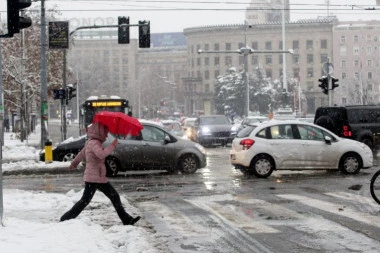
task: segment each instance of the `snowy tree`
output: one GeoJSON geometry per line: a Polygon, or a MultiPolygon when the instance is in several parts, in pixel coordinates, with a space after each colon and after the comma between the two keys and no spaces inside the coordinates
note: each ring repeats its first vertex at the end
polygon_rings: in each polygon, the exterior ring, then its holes
{"type": "MultiPolygon", "coordinates": [[[[21,30],[19,34],[14,34],[13,38],[1,39],[2,61],[3,85],[4,103],[5,113],[13,112],[20,113],[23,123],[28,122],[28,118],[32,107],[38,107],[40,103],[40,98],[41,82],[40,78],[41,68],[41,33],[40,29],[41,25],[39,12],[26,12],[26,14],[32,18],[32,26],[21,30]]],[[[62,61],[63,50],[47,50],[46,58],[47,60],[47,73],[48,95],[52,97],[52,90],[61,87],[62,83],[63,59],[62,61]]],[[[57,12],[53,10],[47,10],[46,18],[47,22],[55,19],[57,12]]],[[[24,125],[29,127],[29,123],[24,125]]],[[[43,42],[47,45],[47,41],[43,42]]]]}

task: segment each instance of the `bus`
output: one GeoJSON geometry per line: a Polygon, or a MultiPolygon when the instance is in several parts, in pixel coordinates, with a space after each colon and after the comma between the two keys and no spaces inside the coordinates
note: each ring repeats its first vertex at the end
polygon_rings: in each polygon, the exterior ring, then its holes
{"type": "Polygon", "coordinates": [[[80,106],[79,121],[79,134],[82,135],[86,133],[86,127],[92,123],[94,115],[98,112],[103,111],[122,112],[128,115],[128,116],[132,116],[132,111],[128,100],[117,96],[107,96],[104,95],[100,96],[92,96],[88,97],[84,103],[80,106]]]}

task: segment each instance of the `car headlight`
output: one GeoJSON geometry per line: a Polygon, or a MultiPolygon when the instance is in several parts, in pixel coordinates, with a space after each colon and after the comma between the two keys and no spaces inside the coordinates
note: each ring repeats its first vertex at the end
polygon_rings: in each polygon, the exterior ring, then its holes
{"type": "Polygon", "coordinates": [[[207,127],[202,127],[201,132],[202,135],[211,135],[211,132],[209,128],[207,127]]]}
{"type": "Polygon", "coordinates": [[[206,155],[206,149],[201,145],[197,143],[195,143],[195,146],[201,153],[206,155]]]}

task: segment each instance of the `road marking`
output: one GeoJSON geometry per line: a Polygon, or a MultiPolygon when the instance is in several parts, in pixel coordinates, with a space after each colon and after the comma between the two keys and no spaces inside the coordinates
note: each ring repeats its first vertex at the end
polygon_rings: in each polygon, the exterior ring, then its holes
{"type": "Polygon", "coordinates": [[[342,216],[364,223],[371,225],[376,225],[376,224],[380,225],[380,216],[375,216],[361,212],[356,211],[346,206],[342,206],[341,204],[337,204],[315,199],[300,195],[288,194],[279,194],[278,197],[284,198],[290,200],[298,201],[301,203],[309,206],[315,208],[328,212],[341,216],[342,216]]]}

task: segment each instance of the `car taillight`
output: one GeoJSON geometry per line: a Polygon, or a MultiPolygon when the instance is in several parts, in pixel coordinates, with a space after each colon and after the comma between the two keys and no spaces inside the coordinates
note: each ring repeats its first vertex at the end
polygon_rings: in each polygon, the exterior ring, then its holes
{"type": "Polygon", "coordinates": [[[250,139],[244,139],[242,140],[241,140],[239,144],[243,146],[243,150],[248,150],[255,142],[254,140],[250,139]]]}
{"type": "Polygon", "coordinates": [[[352,133],[349,127],[345,125],[344,127],[343,125],[343,136],[346,137],[351,137],[352,135],[352,133]]]}

